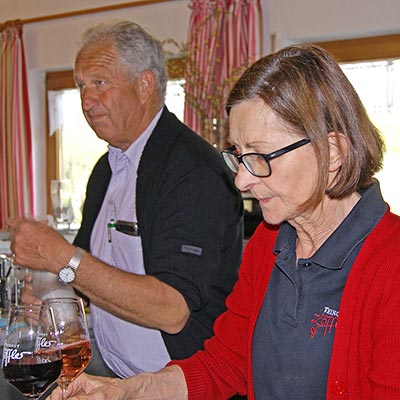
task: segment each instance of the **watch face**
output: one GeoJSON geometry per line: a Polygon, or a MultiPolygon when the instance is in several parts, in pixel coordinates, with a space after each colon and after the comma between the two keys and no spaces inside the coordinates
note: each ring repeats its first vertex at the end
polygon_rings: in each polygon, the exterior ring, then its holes
{"type": "Polygon", "coordinates": [[[62,282],[67,283],[71,283],[75,278],[75,272],[72,268],[67,266],[68,267],[63,267],[59,272],[59,278],[62,282]]]}

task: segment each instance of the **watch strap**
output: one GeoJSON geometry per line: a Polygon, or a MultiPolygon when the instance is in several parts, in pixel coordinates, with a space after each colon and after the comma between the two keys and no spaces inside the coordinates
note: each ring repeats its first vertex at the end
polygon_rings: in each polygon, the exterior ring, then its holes
{"type": "Polygon", "coordinates": [[[70,260],[67,265],[74,269],[76,271],[79,266],[81,262],[83,257],[86,253],[84,250],[78,247],[77,247],[75,252],[70,260]]]}

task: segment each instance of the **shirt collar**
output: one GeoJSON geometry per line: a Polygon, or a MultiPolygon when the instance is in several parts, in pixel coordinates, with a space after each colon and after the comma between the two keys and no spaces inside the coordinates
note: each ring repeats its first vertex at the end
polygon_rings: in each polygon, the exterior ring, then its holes
{"type": "MultiPolygon", "coordinates": [[[[387,206],[382,197],[378,181],[375,180],[373,184],[360,192],[361,198],[334,232],[328,238],[325,242],[309,260],[322,267],[329,269],[338,269],[342,268],[346,260],[356,246],[360,244],[379,222],[383,215],[387,210],[387,206]]],[[[289,224],[285,222],[281,227],[275,244],[274,251],[276,254],[294,251],[297,237],[295,229],[289,224]]]]}
{"type": "Polygon", "coordinates": [[[146,128],[139,136],[129,147],[127,150],[123,151],[119,148],[113,147],[115,146],[108,145],[109,154],[108,158],[109,162],[112,172],[114,172],[116,168],[118,162],[122,160],[126,160],[133,164],[136,168],[138,167],[143,150],[157,123],[162,114],[163,108],[161,108],[154,117],[150,123],[146,128]]]}

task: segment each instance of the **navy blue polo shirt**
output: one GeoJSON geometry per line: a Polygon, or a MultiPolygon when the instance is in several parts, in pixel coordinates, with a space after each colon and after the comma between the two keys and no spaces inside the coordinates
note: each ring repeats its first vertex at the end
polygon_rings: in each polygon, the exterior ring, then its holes
{"type": "Polygon", "coordinates": [[[340,313],[339,306],[346,279],[356,257],[366,237],[377,224],[387,210],[387,206],[381,195],[378,182],[374,183],[361,193],[361,199],[341,224],[311,258],[299,260],[296,266],[295,248],[297,235],[293,227],[286,223],[281,226],[274,249],[277,256],[261,311],[254,331],[252,358],[255,396],[257,400],[322,400],[326,398],[326,386],[334,336],[340,313]]]}

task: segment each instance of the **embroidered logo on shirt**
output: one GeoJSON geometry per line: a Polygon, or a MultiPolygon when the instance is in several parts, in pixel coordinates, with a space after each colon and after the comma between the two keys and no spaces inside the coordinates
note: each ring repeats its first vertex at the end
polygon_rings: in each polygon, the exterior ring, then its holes
{"type": "Polygon", "coordinates": [[[324,336],[327,334],[331,333],[334,328],[336,330],[339,315],[339,311],[331,309],[331,308],[326,306],[321,313],[317,314],[317,313],[314,314],[314,318],[310,320],[312,325],[310,328],[310,338],[314,338],[318,332],[324,336]]]}
{"type": "Polygon", "coordinates": [[[181,247],[181,251],[182,253],[186,253],[195,255],[200,256],[202,255],[202,248],[196,246],[188,245],[182,245],[181,247]]]}

